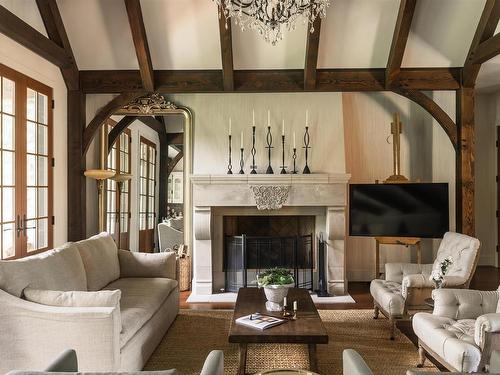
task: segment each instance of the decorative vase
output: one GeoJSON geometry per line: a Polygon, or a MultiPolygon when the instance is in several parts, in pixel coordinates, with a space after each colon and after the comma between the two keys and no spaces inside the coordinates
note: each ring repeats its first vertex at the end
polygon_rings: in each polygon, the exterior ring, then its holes
{"type": "Polygon", "coordinates": [[[266,306],[267,311],[283,311],[283,305],[284,299],[287,295],[290,288],[294,287],[293,283],[290,284],[282,285],[268,285],[264,286],[264,291],[267,299],[266,306]]]}

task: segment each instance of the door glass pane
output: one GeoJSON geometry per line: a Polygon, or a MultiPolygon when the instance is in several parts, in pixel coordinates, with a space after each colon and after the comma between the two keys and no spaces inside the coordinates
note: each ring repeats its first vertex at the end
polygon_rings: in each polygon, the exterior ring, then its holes
{"type": "Polygon", "coordinates": [[[38,249],[37,242],[37,221],[35,220],[27,220],[25,223],[26,227],[27,245],[27,250],[28,252],[33,251],[38,249]]]}
{"type": "Polygon", "coordinates": [[[28,219],[32,219],[37,217],[37,189],[35,188],[27,188],[27,194],[26,209],[27,207],[26,215],[28,219]]]}
{"type": "Polygon", "coordinates": [[[42,155],[48,155],[48,134],[47,136],[48,129],[47,127],[42,125],[38,125],[38,148],[37,152],[42,155]]]}
{"type": "Polygon", "coordinates": [[[27,122],[26,135],[27,138],[26,149],[28,153],[36,153],[37,151],[37,124],[32,122],[27,122]]]}
{"type": "Polygon", "coordinates": [[[14,167],[15,163],[14,159],[15,153],[8,151],[2,151],[2,184],[5,186],[13,186],[15,182],[15,174],[14,167]]]}
{"type": "Polygon", "coordinates": [[[38,217],[43,217],[48,216],[48,188],[38,188],[38,217]]]}
{"type": "Polygon", "coordinates": [[[47,96],[40,93],[38,93],[38,117],[37,121],[43,124],[47,124],[48,115],[48,111],[47,100],[48,102],[47,96]]]}
{"type": "Polygon", "coordinates": [[[5,149],[10,150],[14,150],[15,146],[14,125],[14,117],[9,115],[4,114],[2,117],[2,148],[5,149]]]}
{"type": "Polygon", "coordinates": [[[38,229],[37,227],[38,233],[38,248],[41,249],[46,248],[48,245],[48,219],[44,218],[46,219],[39,219],[38,222],[38,229]]]}
{"type": "Polygon", "coordinates": [[[2,106],[1,111],[5,113],[14,114],[15,106],[15,83],[7,78],[3,77],[2,80],[2,106]]]}
{"type": "Polygon", "coordinates": [[[37,97],[37,93],[33,90],[28,88],[27,91],[27,119],[32,121],[36,121],[37,109],[36,111],[37,97]]]}
{"type": "Polygon", "coordinates": [[[9,221],[14,221],[14,188],[3,188],[3,198],[2,196],[3,203],[2,218],[4,222],[9,221]]]}
{"type": "Polygon", "coordinates": [[[15,230],[14,223],[8,223],[1,226],[2,230],[2,258],[7,258],[15,256],[15,248],[14,244],[15,234],[15,230]]]}
{"type": "Polygon", "coordinates": [[[37,174],[37,165],[36,155],[27,155],[27,185],[30,186],[36,186],[37,184],[36,178],[37,174]]]}
{"type": "Polygon", "coordinates": [[[38,185],[43,186],[47,186],[48,184],[48,158],[44,156],[38,156],[38,185]]]}

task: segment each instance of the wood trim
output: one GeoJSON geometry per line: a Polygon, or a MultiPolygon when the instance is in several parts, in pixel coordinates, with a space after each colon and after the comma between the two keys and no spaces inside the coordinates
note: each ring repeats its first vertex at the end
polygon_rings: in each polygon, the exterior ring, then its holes
{"type": "Polygon", "coordinates": [[[475,235],[474,187],[475,181],[474,167],[475,153],[474,134],[475,130],[474,117],[474,88],[463,88],[457,91],[457,111],[458,146],[456,156],[456,228],[457,232],[463,233],[471,236],[475,235]]]}
{"type": "Polygon", "coordinates": [[[385,86],[388,88],[392,86],[399,73],[411,25],[416,5],[417,0],[401,0],[397,19],[389,54],[388,61],[385,73],[385,86]]]}
{"type": "Polygon", "coordinates": [[[445,132],[448,136],[451,142],[456,150],[458,146],[457,126],[454,122],[442,108],[434,101],[426,95],[420,91],[416,90],[394,90],[394,92],[407,98],[418,104],[428,112],[441,126],[445,132]]]}
{"type": "Polygon", "coordinates": [[[112,148],[115,143],[119,138],[122,132],[126,131],[129,125],[133,123],[137,118],[137,116],[124,116],[119,122],[114,125],[108,136],[108,154],[111,152],[112,148]]]}
{"type": "MultiPolygon", "coordinates": [[[[354,91],[385,91],[385,67],[374,69],[317,69],[316,88],[306,91],[329,92],[354,91]]],[[[304,70],[300,69],[293,70],[234,70],[234,92],[304,92],[304,70]]],[[[154,72],[157,91],[164,93],[191,93],[224,92],[222,70],[157,70],[154,72]]],[[[137,92],[143,89],[139,70],[82,70],[80,74],[80,82],[82,90],[86,93],[114,93],[137,92]]],[[[402,68],[393,88],[417,89],[422,90],[455,90],[460,87],[461,73],[461,68],[402,68]]]]}
{"type": "Polygon", "coordinates": [[[314,90],[316,86],[317,72],[317,65],[319,45],[320,36],[321,28],[321,19],[318,15],[315,20],[313,24],[313,32],[311,33],[309,29],[309,23],[307,26],[307,30],[306,53],[304,69],[304,90],[314,90]]]}
{"type": "Polygon", "coordinates": [[[465,87],[474,87],[476,79],[480,69],[481,65],[480,63],[475,63],[474,59],[477,49],[480,44],[493,36],[499,20],[500,18],[500,0],[487,0],[485,5],[478,25],[466,59],[464,65],[462,82],[465,87]]]}
{"type": "Polygon", "coordinates": [[[223,87],[225,91],[234,91],[234,76],[233,61],[232,38],[231,20],[225,18],[224,14],[221,10],[219,18],[219,30],[221,50],[222,68],[222,73],[223,87]]]}
{"type": "Polygon", "coordinates": [[[85,129],[83,133],[82,152],[82,156],[86,156],[85,155],[94,137],[97,133],[103,123],[120,108],[129,103],[140,96],[144,95],[144,92],[131,92],[125,93],[119,95],[114,98],[98,111],[94,117],[85,129]]]}
{"type": "Polygon", "coordinates": [[[70,66],[72,62],[66,51],[61,47],[46,37],[35,29],[2,6],[0,6],[0,32],[28,49],[61,68],[65,68],[70,66]]]}
{"type": "Polygon", "coordinates": [[[496,34],[496,35],[486,40],[479,45],[476,50],[473,57],[472,62],[474,64],[481,64],[487,61],[500,54],[500,34],[496,34]]]}
{"type": "Polygon", "coordinates": [[[154,76],[152,63],[142,13],[140,2],[139,0],[124,0],[127,12],[131,32],[139,65],[142,84],[143,88],[148,91],[154,91],[154,76]]]}
{"type": "Polygon", "coordinates": [[[79,90],[79,72],[73,52],[57,5],[56,0],[36,0],[38,8],[48,35],[50,39],[65,50],[71,61],[70,65],[67,67],[61,67],[61,72],[68,90],[79,90]]]}

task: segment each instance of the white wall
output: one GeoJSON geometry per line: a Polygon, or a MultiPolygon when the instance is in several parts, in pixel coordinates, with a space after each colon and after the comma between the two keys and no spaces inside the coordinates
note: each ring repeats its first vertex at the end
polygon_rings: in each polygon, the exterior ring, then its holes
{"type": "Polygon", "coordinates": [[[59,70],[56,66],[52,64],[13,41],[5,36],[0,34],[0,63],[5,65],[53,88],[53,97],[55,101],[55,108],[53,114],[53,138],[55,165],[53,176],[54,212],[55,219],[54,234],[54,246],[58,246],[66,242],[67,238],[67,150],[66,146],[67,132],[67,107],[66,103],[67,97],[67,90],[59,70]]]}

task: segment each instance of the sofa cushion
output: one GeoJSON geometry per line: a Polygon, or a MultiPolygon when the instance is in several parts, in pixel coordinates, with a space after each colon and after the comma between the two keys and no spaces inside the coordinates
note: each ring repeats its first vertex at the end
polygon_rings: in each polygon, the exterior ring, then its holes
{"type": "Polygon", "coordinates": [[[83,291],[57,291],[26,288],[23,293],[26,300],[44,305],[64,307],[115,307],[119,305],[121,294],[121,290],[109,290],[93,292],[83,291]]]}
{"type": "Polygon", "coordinates": [[[396,282],[382,280],[380,279],[376,279],[371,281],[370,288],[370,292],[374,299],[378,304],[381,307],[392,316],[398,317],[403,315],[404,307],[404,300],[401,291],[401,284],[396,282]]]}
{"type": "Polygon", "coordinates": [[[41,289],[67,291],[73,290],[78,291],[87,291],[87,281],[84,266],[77,247],[71,243],[67,243],[61,247],[28,257],[16,260],[12,260],[0,261],[0,288],[14,296],[21,297],[23,290],[27,287],[41,289]]]}
{"type": "Polygon", "coordinates": [[[132,252],[125,250],[119,250],[118,252],[120,267],[120,277],[145,277],[149,278],[154,277],[176,279],[176,256],[175,252],[149,253],[132,252]]]}
{"type": "Polygon", "coordinates": [[[458,371],[469,372],[473,372],[477,371],[481,356],[481,350],[474,342],[474,326],[475,320],[469,319],[456,320],[427,313],[416,313],[412,320],[413,330],[420,340],[438,355],[444,359],[458,371]]]}
{"type": "Polygon", "coordinates": [[[120,337],[120,346],[123,347],[148,320],[153,316],[170,294],[177,286],[177,280],[162,278],[122,278],[113,282],[104,288],[106,290],[113,290],[117,289],[121,290],[121,295],[120,308],[122,323],[122,331],[120,337]]]}
{"type": "Polygon", "coordinates": [[[82,259],[86,273],[87,281],[87,287],[89,291],[98,291],[110,283],[116,280],[120,277],[120,269],[118,257],[118,249],[112,237],[107,233],[103,232],[88,239],[80,241],[76,243],[82,259]]]}

